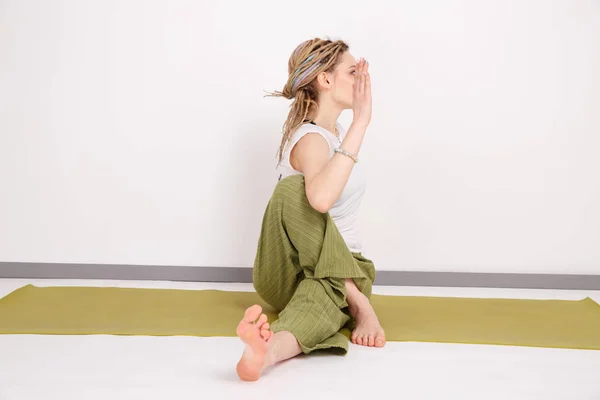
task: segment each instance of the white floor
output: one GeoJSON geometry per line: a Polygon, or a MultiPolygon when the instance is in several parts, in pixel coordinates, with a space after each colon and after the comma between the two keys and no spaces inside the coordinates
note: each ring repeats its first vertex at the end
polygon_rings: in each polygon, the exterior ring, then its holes
{"type": "MultiPolygon", "coordinates": [[[[0,400],[47,399],[198,399],[216,396],[221,399],[384,399],[562,399],[575,400],[600,399],[600,351],[591,351],[511,347],[389,342],[384,349],[374,349],[351,345],[348,356],[301,356],[275,367],[258,382],[246,383],[238,380],[234,368],[243,348],[242,343],[235,338],[66,336],[0,335],[0,400]]],[[[600,292],[471,289],[453,288],[408,288],[375,286],[374,293],[438,296],[527,298],[552,299],[580,299],[588,296],[600,303],[600,292]]],[[[0,298],[23,285],[32,283],[40,286],[63,285],[88,285],[195,289],[252,290],[250,285],[158,282],[0,280],[0,298]]]]}

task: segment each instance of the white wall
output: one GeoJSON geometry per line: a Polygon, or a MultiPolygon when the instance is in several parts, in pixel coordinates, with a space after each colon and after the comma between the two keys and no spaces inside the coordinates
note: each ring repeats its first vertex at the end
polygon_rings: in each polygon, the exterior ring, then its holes
{"type": "MultiPolygon", "coordinates": [[[[281,90],[286,78],[288,56],[298,43],[315,35],[347,39],[355,56],[366,56],[371,62],[375,115],[360,157],[368,167],[370,183],[361,218],[365,236],[365,253],[382,270],[423,270],[501,272],[600,273],[600,7],[596,1],[405,1],[386,4],[382,1],[233,2],[180,0],[158,1],[44,1],[0,0],[0,261],[120,263],[208,266],[252,266],[263,210],[276,181],[275,156],[288,101],[263,97],[264,91],[281,90]]],[[[352,116],[344,113],[342,121],[347,124],[352,116]]]]}

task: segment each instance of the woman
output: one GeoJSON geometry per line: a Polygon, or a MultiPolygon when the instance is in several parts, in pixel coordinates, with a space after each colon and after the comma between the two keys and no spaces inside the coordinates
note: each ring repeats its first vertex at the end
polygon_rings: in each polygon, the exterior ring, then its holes
{"type": "Polygon", "coordinates": [[[374,264],[362,256],[360,240],[356,225],[357,209],[365,189],[365,182],[357,158],[371,115],[371,85],[367,62],[363,59],[356,61],[343,41],[312,39],[299,45],[291,56],[288,65],[289,77],[283,91],[273,94],[293,100],[284,129],[279,155],[280,179],[265,211],[253,272],[254,287],[264,301],[280,311],[278,320],[270,326],[259,305],[250,306],[237,328],[237,333],[246,346],[236,370],[242,380],[258,380],[264,368],[302,353],[328,349],[344,355],[348,349],[348,339],[338,331],[349,322],[354,322],[351,341],[359,345],[381,347],[385,344],[385,336],[369,300],[375,275],[374,264]],[[343,109],[353,110],[353,121],[347,132],[336,122],[343,109]]]}

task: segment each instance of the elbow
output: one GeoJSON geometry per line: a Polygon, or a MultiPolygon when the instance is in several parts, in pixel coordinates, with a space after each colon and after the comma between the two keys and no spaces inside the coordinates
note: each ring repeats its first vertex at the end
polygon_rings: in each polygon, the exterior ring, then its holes
{"type": "Polygon", "coordinates": [[[323,203],[324,204],[318,203],[314,205],[313,204],[313,208],[320,213],[324,214],[329,212],[329,211],[331,208],[331,206],[327,204],[323,203]]]}
{"type": "Polygon", "coordinates": [[[329,200],[323,197],[319,196],[307,196],[308,198],[309,203],[313,209],[323,214],[329,212],[333,205],[329,200]]]}
{"type": "Polygon", "coordinates": [[[323,214],[328,213],[335,203],[335,199],[332,199],[332,193],[328,190],[317,184],[311,180],[306,183],[306,196],[311,207],[318,212],[323,214]]]}

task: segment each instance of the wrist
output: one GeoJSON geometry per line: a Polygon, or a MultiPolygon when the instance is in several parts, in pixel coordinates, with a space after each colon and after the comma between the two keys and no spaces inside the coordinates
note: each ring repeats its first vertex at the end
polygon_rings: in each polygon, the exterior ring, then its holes
{"type": "Polygon", "coordinates": [[[353,120],[351,124],[350,128],[353,128],[365,131],[367,129],[368,123],[369,122],[358,120],[353,120]]]}

